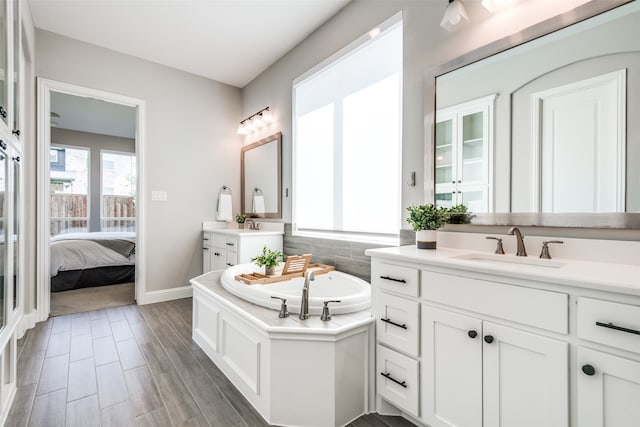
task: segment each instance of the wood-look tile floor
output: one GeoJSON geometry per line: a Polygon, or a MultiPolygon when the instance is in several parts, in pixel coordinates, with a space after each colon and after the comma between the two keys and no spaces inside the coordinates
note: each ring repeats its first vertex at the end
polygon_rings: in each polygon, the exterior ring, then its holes
{"type": "MultiPolygon", "coordinates": [[[[191,298],[141,306],[131,305],[50,318],[28,331],[18,343],[17,393],[5,426],[118,426],[196,426],[247,427],[268,425],[191,338],[192,299],[191,298]]],[[[351,427],[368,427],[413,426],[402,418],[368,414],[352,422],[351,427]]]]}

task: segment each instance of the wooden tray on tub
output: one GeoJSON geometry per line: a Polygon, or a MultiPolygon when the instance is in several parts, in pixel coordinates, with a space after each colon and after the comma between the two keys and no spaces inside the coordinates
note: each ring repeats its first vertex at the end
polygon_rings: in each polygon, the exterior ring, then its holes
{"type": "Polygon", "coordinates": [[[249,285],[261,284],[262,285],[291,280],[298,277],[304,277],[307,270],[312,270],[316,275],[320,274],[324,274],[329,272],[335,270],[334,266],[316,263],[312,264],[310,262],[312,255],[307,254],[299,256],[288,256],[282,271],[273,275],[268,276],[257,272],[236,275],[235,279],[249,285]]]}

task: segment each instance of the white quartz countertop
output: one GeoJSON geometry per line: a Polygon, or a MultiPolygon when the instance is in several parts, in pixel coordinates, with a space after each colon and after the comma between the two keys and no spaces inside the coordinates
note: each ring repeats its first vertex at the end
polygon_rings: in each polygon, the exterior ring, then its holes
{"type": "Polygon", "coordinates": [[[223,228],[209,228],[203,227],[203,231],[208,232],[213,232],[221,234],[235,236],[258,235],[262,236],[271,235],[283,235],[285,232],[274,230],[253,230],[245,229],[223,228]]]}
{"type": "MultiPolygon", "coordinates": [[[[435,250],[417,249],[415,245],[365,250],[365,254],[375,258],[416,263],[427,266],[445,267],[458,270],[479,272],[520,279],[539,281],[555,284],[640,296],[640,265],[619,264],[558,258],[553,258],[550,263],[562,264],[559,268],[505,262],[483,261],[460,258],[465,256],[478,254],[483,252],[448,248],[439,248],[435,250]]],[[[505,257],[505,261],[516,256],[507,254],[495,257],[505,257]]],[[[529,256],[544,265],[544,260],[529,256]]],[[[490,251],[482,253],[492,256],[490,251]]]]}
{"type": "Polygon", "coordinates": [[[332,315],[331,321],[321,321],[319,316],[313,316],[307,320],[300,320],[295,313],[284,319],[278,317],[279,312],[256,305],[235,296],[226,291],[222,286],[220,282],[221,271],[213,271],[189,280],[192,284],[196,288],[207,294],[261,328],[267,333],[274,334],[280,333],[285,334],[300,333],[316,335],[331,335],[336,336],[360,326],[364,326],[374,322],[370,309],[348,314],[332,315]]]}

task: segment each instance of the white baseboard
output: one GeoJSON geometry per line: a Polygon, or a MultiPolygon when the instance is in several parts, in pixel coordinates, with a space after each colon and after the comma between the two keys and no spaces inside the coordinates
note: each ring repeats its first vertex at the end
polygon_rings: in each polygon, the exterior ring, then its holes
{"type": "Polygon", "coordinates": [[[38,320],[38,313],[35,309],[30,312],[23,314],[17,326],[16,331],[16,338],[21,339],[24,335],[27,330],[33,328],[36,324],[38,320]]]}
{"type": "Polygon", "coordinates": [[[191,285],[187,285],[189,286],[185,286],[167,289],[154,291],[146,291],[143,301],[136,301],[139,305],[156,303],[160,302],[192,297],[192,289],[191,285]]]}

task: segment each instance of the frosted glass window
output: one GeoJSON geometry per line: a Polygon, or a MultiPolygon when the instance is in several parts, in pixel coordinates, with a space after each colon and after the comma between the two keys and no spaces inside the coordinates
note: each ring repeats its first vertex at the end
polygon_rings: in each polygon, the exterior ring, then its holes
{"type": "Polygon", "coordinates": [[[135,208],[136,186],[136,159],[135,154],[101,151],[101,188],[102,198],[101,231],[135,231],[135,208]]]}
{"type": "Polygon", "coordinates": [[[377,240],[397,237],[400,229],[401,209],[400,191],[401,187],[402,63],[402,24],[399,16],[394,23],[388,25],[377,37],[358,40],[342,51],[340,55],[307,76],[295,81],[293,87],[294,102],[293,171],[293,212],[294,234],[329,234],[354,235],[363,240],[377,240]]]}

